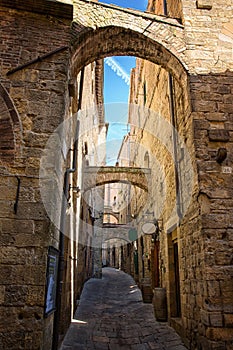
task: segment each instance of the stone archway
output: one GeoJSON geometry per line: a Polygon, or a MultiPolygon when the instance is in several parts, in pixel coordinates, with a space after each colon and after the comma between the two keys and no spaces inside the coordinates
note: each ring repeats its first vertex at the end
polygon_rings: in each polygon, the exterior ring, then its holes
{"type": "Polygon", "coordinates": [[[82,67],[90,63],[95,59],[115,55],[129,55],[143,58],[162,66],[169,71],[178,79],[185,76],[185,72],[188,62],[184,55],[185,46],[183,26],[176,20],[132,10],[118,8],[103,4],[83,0],[74,2],[74,20],[72,26],[72,36],[73,40],[72,47],[72,75],[76,75],[82,67]]]}
{"type": "Polygon", "coordinates": [[[150,169],[143,168],[121,167],[91,167],[87,166],[84,170],[83,191],[86,191],[94,187],[104,185],[109,183],[113,183],[120,182],[137,186],[147,192],[150,187],[150,169]]]}

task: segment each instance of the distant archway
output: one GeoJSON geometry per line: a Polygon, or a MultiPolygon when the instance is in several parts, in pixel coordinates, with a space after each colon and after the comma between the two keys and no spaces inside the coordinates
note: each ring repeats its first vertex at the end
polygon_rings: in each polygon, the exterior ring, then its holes
{"type": "Polygon", "coordinates": [[[104,223],[108,223],[108,221],[109,219],[111,223],[118,224],[119,220],[119,219],[118,215],[113,213],[114,212],[104,212],[103,217],[103,221],[104,223]]]}
{"type": "Polygon", "coordinates": [[[150,169],[125,167],[100,167],[88,166],[84,168],[83,190],[86,191],[94,187],[104,185],[111,183],[115,183],[119,182],[133,185],[143,189],[146,193],[150,187],[150,183],[151,175],[150,169]]]}

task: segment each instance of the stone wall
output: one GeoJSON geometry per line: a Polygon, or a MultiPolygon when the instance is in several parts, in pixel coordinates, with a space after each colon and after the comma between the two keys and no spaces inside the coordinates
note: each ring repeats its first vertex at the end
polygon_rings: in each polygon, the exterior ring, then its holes
{"type": "Polygon", "coordinates": [[[149,0],[148,3],[147,11],[151,13],[155,13],[158,15],[164,15],[172,18],[176,18],[180,20],[181,20],[183,16],[182,11],[182,1],[180,0],[171,1],[167,0],[149,0]]]}
{"type": "Polygon", "coordinates": [[[49,136],[64,118],[67,93],[68,52],[66,48],[69,44],[69,27],[72,16],[72,7],[64,5],[61,6],[51,2],[49,8],[46,1],[39,1],[36,6],[27,1],[22,4],[11,1],[1,1],[0,15],[1,25],[1,47],[0,52],[1,80],[1,132],[4,132],[4,146],[1,138],[1,201],[0,206],[1,226],[1,316],[1,339],[0,348],[5,349],[22,349],[26,347],[36,349],[50,349],[53,330],[53,314],[46,318],[44,316],[46,269],[48,249],[49,244],[58,248],[58,232],[51,224],[44,207],[40,193],[39,176],[40,159],[46,142],[49,136]],[[10,149],[3,154],[4,147],[10,149]],[[56,25],[56,36],[53,32],[56,25]]]}
{"type": "MultiPolygon", "coordinates": [[[[232,331],[231,314],[232,293],[230,289],[232,278],[231,244],[232,208],[231,202],[232,162],[231,156],[232,144],[231,126],[232,122],[231,112],[232,108],[232,73],[225,70],[232,68],[232,44],[229,20],[232,16],[232,7],[225,6],[220,10],[221,5],[214,2],[200,2],[194,3],[183,1],[185,30],[188,36],[186,55],[193,58],[189,66],[190,72],[195,73],[190,75],[190,97],[183,98],[183,93],[177,81],[173,81],[174,86],[176,111],[175,122],[179,135],[183,138],[192,160],[194,185],[191,203],[177,230],[169,229],[170,224],[165,226],[165,232],[161,234],[161,283],[167,288],[168,302],[168,311],[171,323],[186,339],[186,344],[191,348],[213,349],[219,347],[223,349],[231,347],[231,335],[232,331]],[[178,241],[182,327],[172,316],[177,316],[176,301],[174,290],[175,272],[170,268],[174,262],[174,246],[178,241]],[[220,42],[223,32],[228,34],[228,41],[220,42]],[[217,17],[223,19],[217,24],[217,17]],[[203,34],[200,41],[199,33],[203,34]],[[202,72],[207,74],[195,75],[202,72]],[[214,60],[217,54],[218,59],[214,60]]],[[[182,159],[182,153],[178,152],[179,186],[181,192],[184,182],[191,181],[190,174],[182,159]]],[[[162,79],[166,85],[159,91],[153,82],[148,84],[148,95],[141,98],[141,105],[145,104],[153,87],[163,102],[166,100],[167,80],[166,74],[162,79]]],[[[134,73],[135,84],[139,86],[143,84],[143,79],[134,73]]],[[[179,193],[181,207],[188,197],[186,193],[179,193]]],[[[143,144],[143,132],[137,132],[141,144],[143,144]]],[[[158,78],[151,67],[149,75],[158,78]]],[[[169,179],[174,181],[174,174],[170,174],[169,179]]],[[[151,141],[145,148],[150,149],[151,141]]],[[[131,88],[131,97],[135,88],[131,88]]],[[[140,93],[143,97],[143,88],[140,93]]],[[[167,190],[170,193],[169,184],[167,190]]]]}
{"type": "MultiPolygon", "coordinates": [[[[199,332],[202,339],[203,347],[208,346],[212,349],[217,344],[223,348],[230,348],[232,340],[232,304],[233,296],[231,287],[232,273],[232,258],[231,254],[232,238],[231,234],[232,222],[232,119],[231,111],[232,103],[232,73],[228,72],[220,74],[199,75],[191,77],[193,116],[195,129],[194,136],[200,190],[198,198],[202,223],[201,235],[202,239],[202,256],[199,260],[203,273],[204,283],[201,287],[201,293],[193,291],[201,296],[201,313],[202,327],[199,332]],[[206,345],[205,336],[208,340],[210,345],[206,345]]],[[[197,247],[201,245],[199,240],[197,247]]]]}
{"type": "MultiPolygon", "coordinates": [[[[179,211],[185,214],[177,200],[177,193],[185,194],[181,187],[184,182],[184,177],[193,169],[189,169],[192,164],[178,164],[185,169],[185,174],[177,168],[177,158],[180,154],[181,140],[178,140],[176,152],[174,148],[174,131],[172,127],[172,123],[179,131],[175,138],[185,138],[190,147],[189,151],[194,154],[192,135],[188,132],[192,127],[192,122],[189,118],[190,112],[188,94],[174,79],[172,91],[170,89],[169,74],[162,68],[147,61],[137,59],[136,68],[133,73],[130,97],[132,104],[140,105],[139,113],[135,113],[136,109],[131,108],[129,119],[131,126],[131,145],[134,141],[134,147],[131,146],[131,164],[147,166],[151,169],[151,182],[149,192],[150,196],[142,202],[142,196],[138,193],[131,201],[131,211],[134,212],[136,203],[138,208],[136,221],[139,235],[143,235],[141,222],[152,221],[159,218],[161,231],[160,236],[160,263],[157,262],[157,242],[151,242],[151,236],[145,236],[138,240],[139,272],[139,281],[143,284],[143,278],[149,278],[151,287],[166,287],[169,304],[175,304],[172,288],[175,281],[171,281],[169,269],[170,264],[168,254],[168,234],[175,226],[180,215],[179,211]],[[171,94],[174,94],[174,113],[176,117],[176,126],[172,120],[171,101],[171,94]],[[176,179],[175,164],[177,169],[179,179],[176,179]],[[142,254],[142,245],[144,246],[142,254]]],[[[192,207],[195,199],[192,195],[192,189],[189,185],[191,193],[189,197],[192,207]]],[[[181,203],[185,208],[185,197],[181,203]]]]}
{"type": "MultiPolygon", "coordinates": [[[[185,247],[193,245],[197,252],[190,263],[191,267],[194,263],[194,259],[199,262],[199,267],[187,286],[192,292],[192,303],[189,312],[200,313],[201,325],[196,322],[191,323],[191,331],[188,337],[192,338],[196,328],[199,335],[198,342],[203,348],[214,349],[216,346],[223,349],[232,347],[232,303],[233,297],[230,285],[232,278],[232,262],[229,254],[232,243],[231,231],[232,223],[231,187],[232,177],[232,158],[231,154],[232,146],[232,99],[231,95],[232,91],[232,34],[229,27],[232,18],[232,2],[204,2],[197,1],[197,9],[183,1],[183,7],[187,40],[187,54],[192,60],[190,67],[193,73],[190,77],[190,85],[194,127],[194,140],[197,163],[199,187],[198,202],[200,207],[201,230],[199,235],[194,235],[191,241],[186,239],[185,247]],[[198,278],[201,274],[203,282],[197,285],[198,289],[194,288],[193,280],[198,278]],[[197,39],[201,48],[195,47],[195,55],[193,49],[197,39]],[[197,33],[195,39],[193,33],[197,33]]],[[[186,320],[185,324],[190,321],[186,320]]]]}
{"type": "Polygon", "coordinates": [[[189,61],[188,65],[190,73],[195,75],[198,74],[223,73],[228,69],[232,71],[233,67],[232,52],[232,30],[231,26],[232,20],[232,4],[231,0],[211,1],[197,1],[196,3],[188,0],[182,1],[183,7],[184,24],[186,39],[186,56],[189,61]],[[198,3],[201,4],[204,6],[198,6],[198,3]]]}

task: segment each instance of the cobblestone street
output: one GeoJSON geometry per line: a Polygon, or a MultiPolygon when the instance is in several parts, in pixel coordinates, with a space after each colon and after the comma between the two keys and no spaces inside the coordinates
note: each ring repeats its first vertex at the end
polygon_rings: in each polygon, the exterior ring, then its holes
{"type": "Polygon", "coordinates": [[[152,304],[147,304],[143,303],[141,293],[132,277],[121,271],[111,268],[103,268],[103,279],[91,279],[85,284],[79,305],[72,323],[67,333],[60,350],[85,350],[89,349],[110,350],[126,349],[139,350],[155,349],[162,350],[185,350],[186,348],[179,337],[172,328],[165,323],[160,323],[155,320],[152,304]]]}

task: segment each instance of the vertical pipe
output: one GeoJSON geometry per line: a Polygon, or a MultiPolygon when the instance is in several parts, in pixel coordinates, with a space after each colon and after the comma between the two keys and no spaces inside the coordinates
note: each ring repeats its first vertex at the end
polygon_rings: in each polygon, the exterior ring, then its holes
{"type": "MultiPolygon", "coordinates": [[[[77,120],[75,137],[74,144],[73,156],[72,167],[66,170],[64,176],[64,180],[62,200],[61,215],[60,223],[59,244],[59,253],[58,276],[57,283],[56,306],[56,310],[54,316],[53,338],[52,349],[57,350],[59,345],[59,330],[61,315],[62,291],[63,287],[64,267],[64,248],[65,238],[64,234],[65,230],[67,200],[69,191],[69,175],[75,172],[77,167],[77,159],[78,141],[80,124],[79,120],[77,120]]],[[[83,92],[84,72],[85,68],[83,68],[81,72],[80,83],[79,95],[78,102],[78,112],[81,108],[82,98],[83,92]]]]}
{"type": "Polygon", "coordinates": [[[62,196],[61,217],[60,221],[59,244],[59,256],[58,273],[57,282],[56,305],[56,310],[54,316],[54,324],[53,339],[52,348],[53,350],[57,350],[58,349],[59,341],[59,329],[61,314],[61,304],[62,296],[63,282],[64,260],[64,236],[65,222],[66,208],[69,188],[68,184],[69,174],[68,169],[67,169],[64,175],[64,184],[62,196]]]}
{"type": "Polygon", "coordinates": [[[17,186],[16,197],[14,205],[14,213],[17,214],[18,204],[19,199],[20,187],[21,180],[20,179],[18,176],[16,176],[17,180],[17,186]]]}
{"type": "Polygon", "coordinates": [[[176,125],[175,107],[174,94],[173,76],[169,73],[169,83],[170,103],[170,107],[171,117],[173,137],[174,149],[174,156],[175,170],[175,174],[176,194],[176,199],[177,213],[179,218],[181,217],[180,202],[180,186],[179,182],[178,163],[178,159],[177,144],[178,146],[177,137],[177,132],[175,127],[176,125]]]}
{"type": "Polygon", "coordinates": [[[167,0],[163,0],[163,5],[164,15],[167,16],[168,16],[167,4],[167,0]]]}

